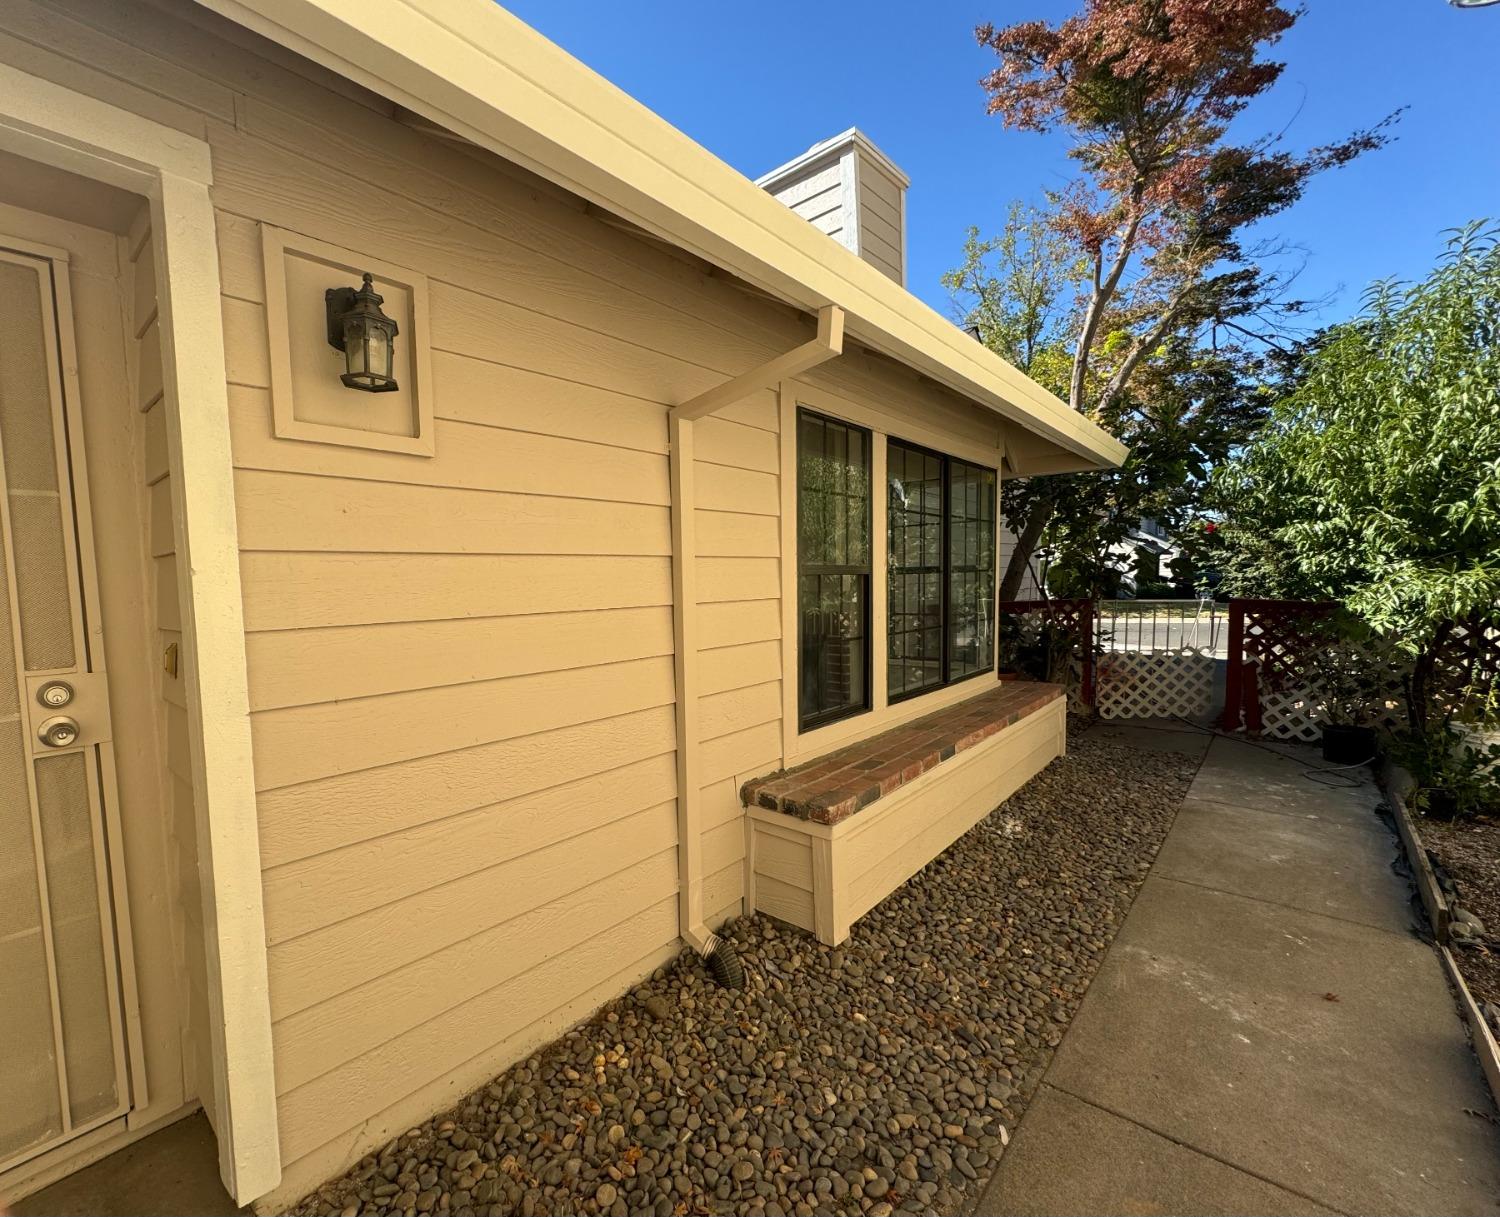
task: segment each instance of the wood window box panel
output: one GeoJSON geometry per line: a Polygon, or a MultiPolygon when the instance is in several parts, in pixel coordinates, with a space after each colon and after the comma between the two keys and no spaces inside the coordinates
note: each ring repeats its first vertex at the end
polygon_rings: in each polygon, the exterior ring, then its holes
{"type": "Polygon", "coordinates": [[[890,894],[1066,749],[1066,700],[1059,685],[1006,682],[993,690],[869,738],[797,767],[747,782],[740,791],[747,808],[747,906],[812,932],[823,943],[836,946],[848,937],[852,923],[890,894]]]}

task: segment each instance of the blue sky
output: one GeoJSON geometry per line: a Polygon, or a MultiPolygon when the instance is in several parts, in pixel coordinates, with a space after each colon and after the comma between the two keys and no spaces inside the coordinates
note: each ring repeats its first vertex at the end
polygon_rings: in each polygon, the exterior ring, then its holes
{"type": "MultiPolygon", "coordinates": [[[[1012,197],[1039,200],[1039,191],[1065,181],[1070,166],[1062,138],[1011,132],[986,114],[978,79],[993,59],[972,40],[974,24],[1063,15],[1075,6],[1053,0],[878,0],[854,5],[772,0],[741,6],[703,4],[700,0],[503,0],[508,8],[742,172],[755,177],[831,134],[857,124],[913,178],[908,198],[909,287],[943,313],[950,309],[938,276],[955,264],[967,224],[995,227],[1012,197]]],[[[1440,0],[1307,0],[1308,12],[1275,52],[1289,66],[1274,91],[1258,101],[1249,118],[1256,131],[1286,126],[1294,148],[1326,142],[1408,105],[1394,144],[1316,182],[1299,206],[1272,222],[1272,233],[1301,247],[1307,261],[1296,291],[1303,296],[1334,295],[1319,319],[1332,322],[1357,308],[1360,291],[1372,278],[1423,274],[1439,248],[1439,231],[1479,216],[1500,217],[1500,8],[1461,11],[1440,0]]]]}

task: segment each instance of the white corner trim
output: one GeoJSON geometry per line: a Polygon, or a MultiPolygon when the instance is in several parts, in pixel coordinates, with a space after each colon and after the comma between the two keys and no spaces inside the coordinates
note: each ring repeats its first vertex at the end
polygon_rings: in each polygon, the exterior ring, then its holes
{"type": "Polygon", "coordinates": [[[0,148],[141,194],[149,200],[158,288],[169,462],[184,644],[189,656],[185,674],[197,833],[221,1177],[232,1196],[242,1204],[270,1191],[281,1175],[273,1067],[264,921],[225,370],[215,218],[208,187],[212,177],[210,149],[196,138],[12,67],[0,65],[0,148]]]}
{"type": "Polygon", "coordinates": [[[899,196],[900,200],[901,272],[901,283],[904,287],[908,281],[908,236],[907,195],[906,190],[902,189],[899,196]]]}
{"type": "Polygon", "coordinates": [[[841,179],[841,204],[843,215],[843,242],[855,255],[862,255],[862,220],[857,152],[851,147],[844,151],[839,160],[841,179]]]}

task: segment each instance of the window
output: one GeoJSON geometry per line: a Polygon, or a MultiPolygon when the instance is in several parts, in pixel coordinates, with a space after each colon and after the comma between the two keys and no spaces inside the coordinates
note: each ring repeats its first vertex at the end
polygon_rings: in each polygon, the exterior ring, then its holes
{"type": "Polygon", "coordinates": [[[869,708],[869,637],[871,529],[870,436],[867,431],[805,410],[798,410],[797,484],[799,651],[799,720],[804,731],[869,708]]]}
{"type": "Polygon", "coordinates": [[[889,497],[888,535],[889,595],[888,695],[893,699],[941,686],[946,681],[943,672],[943,460],[935,454],[892,441],[887,450],[889,497]]]}
{"type": "Polygon", "coordinates": [[[888,650],[888,697],[894,702],[992,669],[994,658],[996,472],[893,439],[888,444],[889,627],[888,650]]]}
{"type": "Polygon", "coordinates": [[[994,668],[995,590],[995,520],[996,478],[995,471],[950,458],[948,465],[948,680],[954,681],[994,668]]]}

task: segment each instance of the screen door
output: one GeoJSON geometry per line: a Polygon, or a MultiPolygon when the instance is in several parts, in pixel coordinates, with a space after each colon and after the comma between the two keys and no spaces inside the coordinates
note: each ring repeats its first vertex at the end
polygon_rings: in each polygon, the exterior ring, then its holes
{"type": "Polygon", "coordinates": [[[76,499],[86,485],[76,402],[65,400],[65,343],[55,274],[66,274],[66,264],[8,249],[0,236],[0,538],[0,864],[0,1172],[125,1113],[130,1103],[115,916],[122,875],[111,863],[105,811],[115,798],[105,674],[97,626],[90,526],[76,499]]]}

